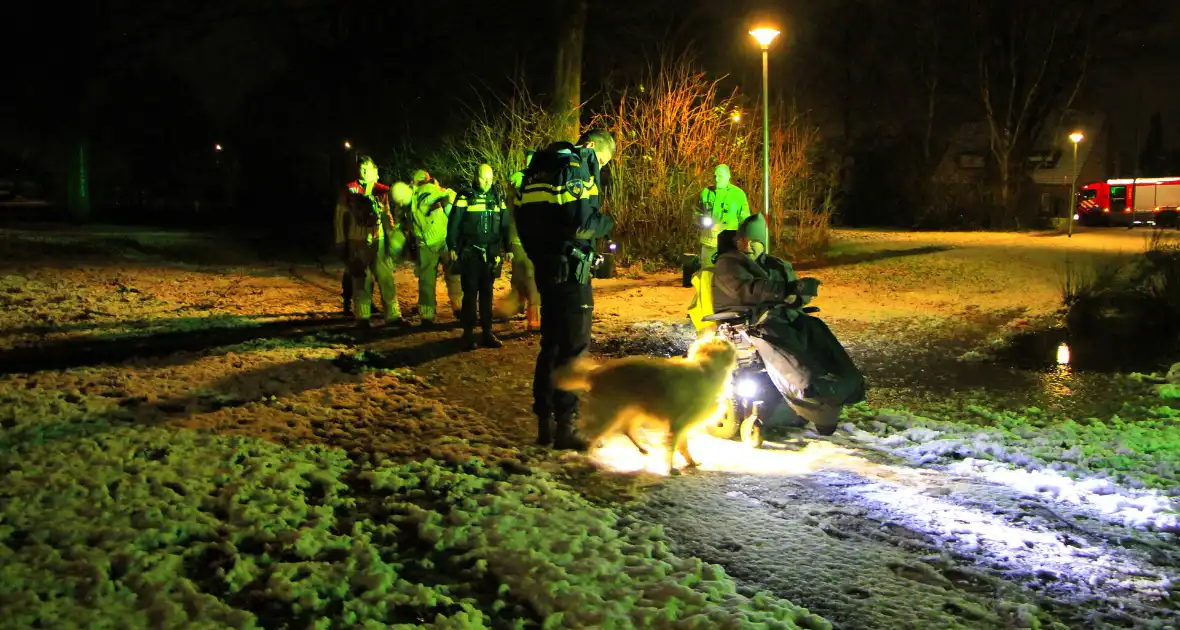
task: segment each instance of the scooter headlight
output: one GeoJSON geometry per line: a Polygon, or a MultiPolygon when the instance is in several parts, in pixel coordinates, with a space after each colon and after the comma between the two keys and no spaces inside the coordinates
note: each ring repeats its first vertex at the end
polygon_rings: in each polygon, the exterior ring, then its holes
{"type": "Polygon", "coordinates": [[[737,394],[740,398],[747,399],[753,399],[757,394],[758,390],[757,383],[751,379],[745,378],[738,382],[737,387],[737,394]]]}

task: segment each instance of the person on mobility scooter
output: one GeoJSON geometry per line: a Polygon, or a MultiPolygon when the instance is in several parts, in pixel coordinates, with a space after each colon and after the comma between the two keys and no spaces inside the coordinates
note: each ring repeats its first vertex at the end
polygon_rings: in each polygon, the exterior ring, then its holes
{"type": "MultiPolygon", "coordinates": [[[[812,423],[819,434],[830,435],[835,432],[842,408],[865,400],[865,379],[836,337],[822,320],[812,314],[819,309],[807,305],[817,294],[819,279],[798,277],[790,263],[767,254],[768,229],[763,215],[757,214],[745,219],[737,230],[720,233],[711,284],[712,315],[700,318],[718,327],[717,333],[731,337],[740,346],[753,347],[757,356],[740,365],[735,377],[733,415],[758,413],[743,400],[757,397],[754,376],[763,371],[793,411],[801,418],[812,423]]],[[[745,416],[722,420],[721,432],[732,438],[740,424],[743,441],[761,442],[761,437],[751,440],[745,416]]]]}

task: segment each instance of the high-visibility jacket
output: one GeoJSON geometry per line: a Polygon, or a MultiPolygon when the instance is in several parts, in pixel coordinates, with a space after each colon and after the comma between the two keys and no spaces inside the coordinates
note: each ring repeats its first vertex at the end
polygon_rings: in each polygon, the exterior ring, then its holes
{"type": "Polygon", "coordinates": [[[699,208],[701,213],[712,218],[713,225],[709,228],[702,230],[700,240],[701,244],[710,247],[717,247],[717,235],[721,232],[727,230],[737,230],[741,223],[751,215],[746,194],[742,189],[732,184],[724,188],[718,189],[714,186],[709,186],[701,191],[699,208]]]}
{"type": "Polygon", "coordinates": [[[455,197],[454,191],[443,188],[434,183],[427,183],[414,188],[412,193],[411,212],[414,223],[414,232],[420,245],[432,248],[445,242],[447,236],[449,209],[455,197]]]}

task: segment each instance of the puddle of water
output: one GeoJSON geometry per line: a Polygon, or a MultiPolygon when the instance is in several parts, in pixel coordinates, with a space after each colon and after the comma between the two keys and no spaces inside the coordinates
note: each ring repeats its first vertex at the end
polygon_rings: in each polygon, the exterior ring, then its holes
{"type": "Polygon", "coordinates": [[[1066,365],[1076,372],[1123,373],[1165,370],[1177,355],[1175,344],[1154,336],[1128,337],[1081,338],[1071,336],[1066,328],[1054,328],[1047,330],[1016,335],[1000,354],[1000,361],[1023,369],[1043,371],[1066,365]]]}
{"type": "Polygon", "coordinates": [[[1118,411],[1128,389],[1135,386],[1119,375],[1136,371],[1145,373],[1166,371],[1177,353],[1174,348],[1155,339],[1138,342],[1072,339],[1064,328],[1019,334],[1004,348],[983,361],[965,361],[958,358],[968,348],[950,347],[926,348],[911,354],[887,353],[883,356],[871,351],[863,359],[871,387],[870,397],[874,404],[895,404],[919,410],[932,405],[984,403],[991,408],[1021,411],[1030,407],[1037,407],[1052,414],[1080,419],[1107,416],[1118,411]]]}

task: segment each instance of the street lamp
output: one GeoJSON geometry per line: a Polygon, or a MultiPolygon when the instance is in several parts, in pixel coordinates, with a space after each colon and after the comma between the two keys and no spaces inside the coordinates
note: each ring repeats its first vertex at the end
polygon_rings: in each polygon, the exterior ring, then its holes
{"type": "Polygon", "coordinates": [[[1084,134],[1080,131],[1075,131],[1068,136],[1073,146],[1073,169],[1071,181],[1071,193],[1069,199],[1069,219],[1068,238],[1072,238],[1074,218],[1077,209],[1076,198],[1076,184],[1078,169],[1078,145],[1084,138],[1084,134]]]}
{"type": "Polygon", "coordinates": [[[740,122],[742,117],[740,110],[735,110],[731,115],[731,119],[735,122],[740,122]]]}
{"type": "Polygon", "coordinates": [[[350,142],[346,140],[347,141],[344,141],[343,145],[346,150],[351,150],[352,146],[350,142]]]}
{"type": "Polygon", "coordinates": [[[769,225],[770,185],[769,162],[769,124],[768,101],[768,49],[772,42],[779,34],[778,30],[767,27],[760,27],[749,32],[760,45],[762,53],[762,77],[763,141],[764,199],[764,217],[769,225]]]}
{"type": "Polygon", "coordinates": [[[222,145],[218,144],[215,144],[214,148],[215,152],[221,152],[223,149],[222,145]]]}

